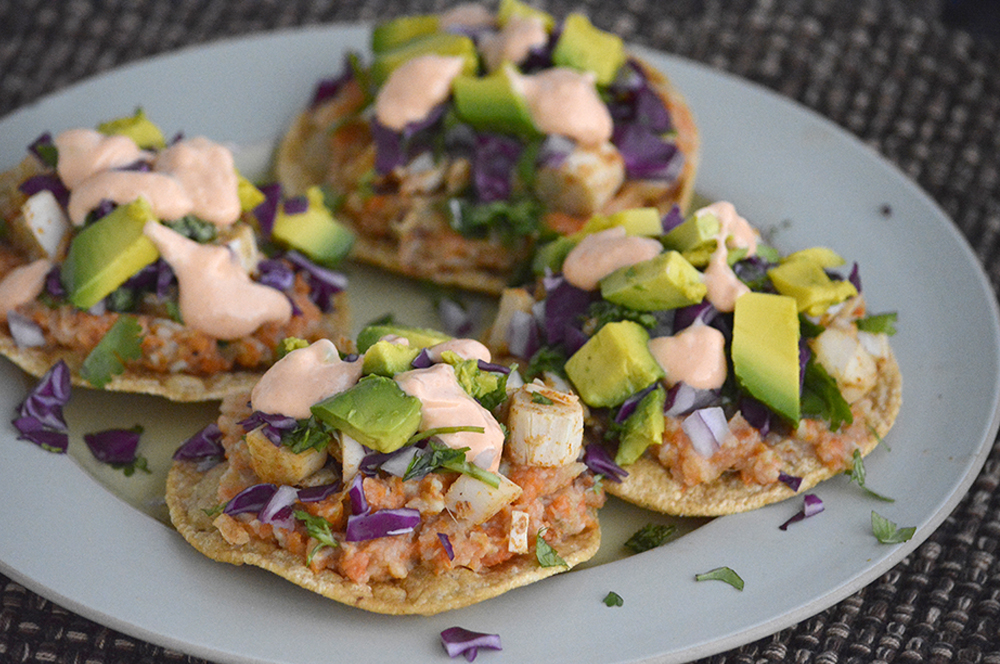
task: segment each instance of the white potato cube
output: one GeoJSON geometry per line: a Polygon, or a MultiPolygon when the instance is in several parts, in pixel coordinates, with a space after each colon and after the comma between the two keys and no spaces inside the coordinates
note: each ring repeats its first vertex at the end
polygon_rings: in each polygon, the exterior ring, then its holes
{"type": "Polygon", "coordinates": [[[528,383],[511,395],[507,425],[509,430],[508,452],[510,460],[515,464],[551,467],[575,462],[582,448],[583,434],[583,408],[578,397],[574,394],[557,390],[537,383],[528,383]]]}
{"type": "Polygon", "coordinates": [[[276,445],[267,438],[259,427],[247,433],[246,440],[251,459],[251,467],[262,481],[282,485],[293,485],[321,469],[327,460],[328,452],[326,448],[319,450],[312,448],[300,453],[295,453],[283,445],[276,445]]]}
{"type": "Polygon", "coordinates": [[[462,473],[451,486],[445,496],[445,508],[458,519],[474,525],[486,521],[521,495],[522,491],[521,487],[502,475],[499,486],[495,488],[471,476],[462,473]]]}
{"type": "Polygon", "coordinates": [[[875,360],[858,339],[848,332],[837,328],[827,328],[811,342],[811,346],[817,360],[835,380],[844,398],[848,403],[852,403],[860,398],[873,388],[877,380],[877,368],[875,360]]]}
{"type": "Polygon", "coordinates": [[[66,214],[51,191],[47,190],[42,190],[31,196],[23,205],[21,210],[25,229],[47,258],[54,258],[58,253],[64,238],[70,228],[70,222],[66,214]]]}

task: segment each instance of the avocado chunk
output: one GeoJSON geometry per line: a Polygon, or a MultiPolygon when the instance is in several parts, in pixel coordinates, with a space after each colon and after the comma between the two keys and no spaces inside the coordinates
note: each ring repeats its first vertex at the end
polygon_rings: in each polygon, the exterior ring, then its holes
{"type": "Polygon", "coordinates": [[[624,43],[620,37],[612,33],[596,28],[584,14],[574,12],[567,16],[553,52],[553,61],[556,65],[591,72],[595,75],[597,85],[601,86],[610,84],[626,61],[624,43]]]}
{"type": "Polygon", "coordinates": [[[824,269],[829,269],[843,265],[845,261],[841,256],[829,248],[817,246],[797,251],[790,254],[784,258],[781,262],[790,262],[796,260],[807,260],[817,264],[824,269]]]}
{"type": "Polygon", "coordinates": [[[462,73],[466,75],[474,75],[479,67],[479,60],[472,38],[454,33],[436,32],[412,40],[398,47],[376,53],[370,70],[373,81],[377,86],[381,86],[395,69],[411,59],[423,55],[456,56],[464,58],[465,62],[462,73]]]}
{"type": "Polygon", "coordinates": [[[237,171],[237,193],[240,201],[241,211],[246,212],[251,211],[266,200],[266,195],[248,179],[237,171]]]}
{"type": "Polygon", "coordinates": [[[664,372],[648,349],[649,335],[643,327],[633,321],[621,321],[606,324],[579,349],[565,364],[565,372],[585,403],[593,407],[606,407],[620,404],[630,395],[664,377],[664,372]]]}
{"type": "Polygon", "coordinates": [[[668,251],[648,260],[616,270],[599,281],[602,297],[606,300],[640,311],[657,311],[677,308],[699,303],[708,292],[700,272],[676,251],[668,251]]]}
{"type": "Polygon", "coordinates": [[[312,406],[311,411],[315,417],[337,429],[369,448],[384,453],[392,452],[404,446],[417,430],[421,420],[421,403],[418,398],[408,395],[389,377],[369,374],[352,387],[312,406]]]}
{"type": "Polygon", "coordinates": [[[359,334],[356,342],[358,353],[364,353],[386,335],[391,335],[406,338],[409,342],[411,348],[421,349],[452,339],[452,337],[444,333],[433,329],[387,324],[368,325],[359,334]]]}
{"type": "Polygon", "coordinates": [[[402,16],[378,24],[373,28],[371,45],[373,52],[378,53],[399,47],[417,38],[426,36],[438,32],[440,25],[440,17],[435,14],[423,14],[425,15],[402,16]]]}
{"type": "Polygon", "coordinates": [[[597,214],[588,219],[576,235],[584,235],[596,233],[613,227],[620,226],[624,227],[627,235],[634,236],[655,237],[661,235],[663,231],[661,217],[658,209],[654,207],[625,209],[608,215],[597,214]]]}
{"type": "Polygon", "coordinates": [[[857,289],[848,281],[833,280],[829,277],[821,264],[806,257],[801,257],[794,260],[788,260],[773,268],[769,269],[767,273],[777,291],[781,294],[794,298],[799,311],[816,316],[822,315],[829,307],[857,295],[857,289]]]}
{"type": "Polygon", "coordinates": [[[484,77],[468,76],[459,76],[452,82],[452,90],[457,116],[476,130],[503,133],[524,137],[531,137],[539,135],[526,101],[514,84],[514,71],[512,65],[505,63],[501,68],[484,77]]]}
{"type": "Polygon", "coordinates": [[[398,373],[411,369],[413,360],[419,355],[421,349],[417,347],[384,341],[377,341],[365,351],[363,360],[362,375],[376,374],[391,378],[398,373]]]}
{"type": "Polygon", "coordinates": [[[280,206],[275,217],[272,233],[272,238],[280,244],[300,251],[316,262],[328,267],[333,267],[347,256],[353,246],[355,239],[353,232],[335,218],[325,204],[322,189],[316,185],[307,189],[306,196],[309,205],[303,213],[288,214],[284,210],[284,206],[280,206]]]}
{"type": "Polygon", "coordinates": [[[535,17],[541,20],[547,31],[551,32],[555,24],[555,20],[552,15],[544,11],[531,6],[528,4],[519,0],[501,0],[498,8],[497,19],[498,24],[502,28],[515,16],[523,18],[535,17]]]}
{"type": "Polygon", "coordinates": [[[789,296],[750,292],[737,298],[734,313],[732,356],[735,376],[744,390],[790,422],[797,423],[800,417],[800,379],[799,346],[800,324],[795,300],[789,296]]]}
{"type": "Polygon", "coordinates": [[[615,459],[615,463],[622,467],[634,463],[650,445],[662,443],[665,429],[664,409],[666,394],[664,390],[657,387],[644,396],[637,405],[635,411],[624,421],[624,429],[621,435],[618,449],[615,459]]]}
{"type": "Polygon", "coordinates": [[[544,274],[547,268],[556,273],[561,272],[562,265],[569,252],[577,245],[578,241],[568,236],[561,236],[553,240],[541,245],[536,250],[532,260],[532,269],[534,274],[544,274]]]}
{"type": "Polygon", "coordinates": [[[148,119],[143,109],[138,108],[133,116],[128,116],[102,123],[98,127],[98,131],[106,135],[125,135],[132,139],[140,149],[163,149],[166,144],[165,139],[160,129],[148,119]]]}
{"type": "Polygon", "coordinates": [[[663,236],[662,241],[666,248],[684,252],[705,249],[710,250],[714,248],[716,239],[721,229],[721,222],[713,213],[703,212],[693,215],[663,236]]]}
{"type": "Polygon", "coordinates": [[[159,256],[159,252],[151,240],[144,235],[143,228],[148,221],[158,222],[148,202],[140,197],[131,203],[117,207],[111,212],[85,228],[74,237],[61,270],[61,278],[71,303],[81,309],[88,309],[99,302],[144,267],[154,262],[159,256]]]}

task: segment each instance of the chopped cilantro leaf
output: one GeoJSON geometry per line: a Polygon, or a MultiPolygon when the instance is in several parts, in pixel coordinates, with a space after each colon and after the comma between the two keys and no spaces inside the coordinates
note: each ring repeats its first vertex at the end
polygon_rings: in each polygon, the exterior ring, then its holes
{"type": "Polygon", "coordinates": [[[727,583],[738,590],[742,591],[744,587],[744,581],[735,571],[728,567],[719,567],[704,573],[695,575],[695,581],[718,580],[727,583]]]}
{"type": "Polygon", "coordinates": [[[800,314],[799,317],[801,336],[806,339],[818,337],[824,330],[824,327],[811,321],[804,315],[800,314]]]}
{"type": "Polygon", "coordinates": [[[872,333],[883,333],[891,336],[896,333],[895,325],[897,318],[897,312],[886,313],[868,316],[856,321],[857,330],[872,333]]]}
{"type": "Polygon", "coordinates": [[[332,535],[330,524],[325,518],[313,515],[303,510],[295,510],[294,516],[305,525],[307,533],[311,538],[316,540],[318,543],[308,555],[306,562],[307,565],[311,564],[313,557],[321,550],[328,547],[335,548],[339,545],[332,535]]]}
{"type": "Polygon", "coordinates": [[[290,431],[283,433],[281,440],[282,444],[292,452],[298,454],[302,453],[309,449],[323,450],[329,443],[334,429],[314,416],[298,421],[298,425],[290,431]]]}
{"type": "Polygon", "coordinates": [[[840,392],[835,381],[815,358],[811,356],[806,365],[801,400],[802,416],[810,416],[828,421],[830,431],[837,431],[844,423],[849,424],[853,423],[853,415],[849,405],[840,392]]]}
{"type": "Polygon", "coordinates": [[[141,471],[147,474],[152,474],[152,471],[148,467],[148,462],[146,458],[141,455],[136,455],[134,459],[129,463],[125,464],[110,464],[112,468],[122,470],[126,477],[130,477],[137,471],[141,471]]]}
{"type": "Polygon", "coordinates": [[[529,360],[528,365],[525,371],[525,380],[529,381],[543,374],[547,371],[551,371],[561,376],[565,376],[564,367],[567,359],[565,354],[561,351],[555,348],[548,346],[542,346],[529,360]]]}
{"type": "Polygon", "coordinates": [[[873,533],[879,542],[885,544],[894,544],[906,542],[912,538],[916,531],[915,527],[898,528],[896,524],[880,515],[872,510],[871,517],[872,527],[873,533]]]}
{"type": "MultiPolygon", "coordinates": [[[[471,476],[496,489],[500,483],[500,477],[494,473],[483,469],[467,461],[464,455],[469,448],[454,449],[435,441],[429,441],[427,448],[421,453],[415,455],[403,477],[404,481],[408,479],[416,479],[442,468],[471,476]]],[[[468,427],[447,427],[424,431],[425,437],[447,433],[453,433],[461,431],[471,431],[482,432],[482,427],[468,427]]]]}
{"type": "Polygon", "coordinates": [[[451,227],[465,237],[482,238],[495,235],[506,245],[512,245],[519,237],[532,236],[538,232],[542,206],[533,198],[523,198],[519,200],[500,200],[475,205],[464,199],[455,198],[450,201],[449,207],[451,214],[451,227]]]}
{"type": "Polygon", "coordinates": [[[214,224],[203,220],[192,215],[188,215],[176,220],[164,222],[166,226],[186,237],[200,243],[207,243],[213,241],[217,236],[218,227],[214,224]]]}
{"type": "Polygon", "coordinates": [[[126,361],[141,358],[142,329],[135,316],[120,316],[83,362],[79,373],[95,387],[102,388],[111,380],[112,375],[124,373],[126,361]]]}
{"type": "Polygon", "coordinates": [[[624,602],[622,597],[613,591],[609,591],[603,600],[604,604],[609,607],[622,607],[624,602]]]}
{"type": "Polygon", "coordinates": [[[676,526],[672,525],[656,524],[651,523],[645,525],[637,531],[624,543],[624,547],[634,553],[640,553],[657,547],[665,543],[668,538],[676,531],[676,526]]]}
{"type": "Polygon", "coordinates": [[[607,323],[627,320],[635,322],[648,330],[655,328],[659,322],[654,314],[640,311],[604,300],[600,300],[591,304],[587,314],[588,320],[584,327],[585,331],[590,335],[594,334],[607,323]]]}
{"type": "Polygon", "coordinates": [[[864,465],[863,458],[860,451],[856,449],[853,453],[851,468],[844,472],[854,482],[872,496],[880,500],[887,502],[894,502],[894,499],[874,491],[866,486],[866,471],[864,465]]]}
{"type": "Polygon", "coordinates": [[[532,392],[531,402],[542,405],[552,405],[554,402],[549,398],[539,392],[532,392]]]}
{"type": "Polygon", "coordinates": [[[548,542],[544,540],[542,536],[546,528],[538,529],[536,536],[536,559],[541,567],[569,566],[565,561],[548,542]]]}

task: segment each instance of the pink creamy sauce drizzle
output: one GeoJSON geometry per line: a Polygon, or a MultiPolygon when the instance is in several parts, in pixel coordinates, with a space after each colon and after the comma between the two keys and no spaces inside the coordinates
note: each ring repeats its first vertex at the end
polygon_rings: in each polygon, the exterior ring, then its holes
{"type": "Polygon", "coordinates": [[[498,69],[506,60],[514,64],[519,64],[527,58],[533,49],[545,46],[549,37],[548,32],[542,19],[536,16],[511,16],[507,23],[500,32],[483,35],[480,40],[479,46],[488,70],[492,71],[498,69]]]}
{"type": "Polygon", "coordinates": [[[0,320],[6,320],[8,312],[23,304],[34,301],[43,291],[47,275],[53,266],[53,262],[48,259],[42,258],[16,268],[6,275],[0,283],[0,320]]]}
{"type": "Polygon", "coordinates": [[[592,291],[597,289],[599,281],[616,270],[653,258],[662,252],[663,247],[657,239],[626,235],[625,227],[617,226],[584,237],[568,254],[562,265],[562,273],[567,282],[583,290],[592,291]]]}
{"type": "Polygon", "coordinates": [[[494,472],[498,471],[504,440],[504,434],[499,424],[489,411],[467,394],[458,382],[453,368],[447,364],[436,364],[428,368],[410,370],[397,375],[393,378],[405,393],[420,399],[422,419],[418,430],[423,431],[440,427],[463,426],[482,426],[485,433],[465,432],[437,435],[444,444],[454,449],[470,448],[466,455],[467,460],[480,467],[494,472]]]}
{"type": "Polygon", "coordinates": [[[447,100],[451,93],[451,83],[462,71],[465,61],[462,57],[430,55],[414,57],[394,70],[377,94],[375,102],[375,114],[379,123],[395,131],[402,131],[408,123],[421,121],[436,106],[447,100]]]}
{"type": "Polygon", "coordinates": [[[342,360],[334,343],[327,339],[321,339],[304,348],[294,350],[273,365],[261,378],[251,392],[251,407],[255,410],[270,414],[278,414],[299,419],[310,418],[312,405],[354,386],[362,376],[362,359],[349,362],[342,360]]]}
{"type": "Polygon", "coordinates": [[[609,110],[597,93],[594,74],[588,72],[582,73],[565,67],[554,67],[532,75],[512,74],[512,80],[515,88],[526,101],[536,128],[543,133],[566,136],[585,146],[595,147],[608,142],[612,137],[613,123],[609,110]]]}
{"type": "Polygon", "coordinates": [[[672,336],[657,337],[649,340],[648,347],[651,353],[666,374],[665,381],[668,386],[683,382],[697,389],[715,389],[722,386],[727,376],[727,363],[725,353],[725,338],[719,330],[703,324],[697,323],[672,336]]]}
{"type": "Polygon", "coordinates": [[[292,308],[288,298],[276,289],[253,282],[231,250],[225,246],[199,244],[155,221],[148,221],[144,227],[144,233],[156,246],[164,260],[171,266],[179,282],[179,304],[182,318],[187,326],[201,331],[217,339],[228,340],[236,339],[249,335],[266,322],[286,323],[291,318],[292,308]]]}
{"type": "Polygon", "coordinates": [[[746,219],[738,215],[734,206],[727,201],[720,201],[699,210],[696,214],[713,213],[720,221],[720,230],[716,238],[717,246],[710,258],[709,264],[704,273],[704,282],[708,290],[707,298],[719,311],[730,312],[734,311],[736,299],[751,290],[741,282],[727,263],[728,252],[727,243],[728,238],[733,248],[747,248],[747,256],[755,255],[757,247],[757,233],[746,219]]]}
{"type": "Polygon", "coordinates": [[[447,351],[453,352],[461,358],[465,360],[480,360],[484,362],[491,362],[491,354],[488,348],[478,340],[463,338],[447,340],[446,341],[427,348],[428,355],[433,362],[441,362],[443,353],[447,351]]]}
{"type": "Polygon", "coordinates": [[[71,129],[61,133],[53,140],[59,152],[57,171],[71,193],[68,210],[71,221],[78,226],[83,224],[87,214],[105,199],[121,204],[130,202],[141,196],[149,201],[157,218],[172,220],[191,214],[222,227],[231,226],[239,217],[241,212],[236,171],[232,155],[229,150],[203,137],[197,137],[178,142],[155,155],[140,148],[127,136],[106,136],[91,129],[71,129]],[[116,170],[141,161],[151,161],[153,170],[149,172],[116,170]]]}

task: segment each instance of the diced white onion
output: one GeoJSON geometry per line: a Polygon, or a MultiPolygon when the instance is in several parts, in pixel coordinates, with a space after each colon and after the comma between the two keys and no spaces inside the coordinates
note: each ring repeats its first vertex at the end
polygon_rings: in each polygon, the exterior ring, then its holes
{"type": "Polygon", "coordinates": [[[33,347],[38,347],[45,344],[45,339],[44,334],[40,327],[29,318],[15,311],[9,311],[7,314],[7,320],[11,335],[17,346],[22,348],[33,347]]]}
{"type": "Polygon", "coordinates": [[[696,452],[703,457],[709,458],[716,452],[725,440],[729,433],[729,426],[722,407],[711,407],[697,410],[682,421],[682,428],[690,440],[696,452]]]}

